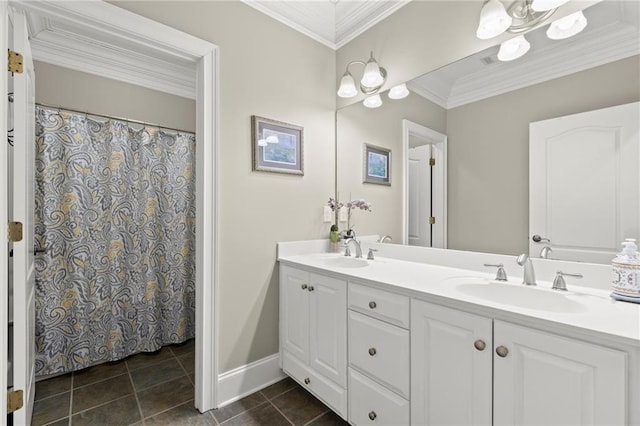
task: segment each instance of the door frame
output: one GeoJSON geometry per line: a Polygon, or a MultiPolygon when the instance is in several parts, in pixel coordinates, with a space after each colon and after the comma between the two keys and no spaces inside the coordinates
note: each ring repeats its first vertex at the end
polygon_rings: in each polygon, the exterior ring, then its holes
{"type": "MultiPolygon", "coordinates": [[[[196,269],[196,299],[195,406],[202,412],[217,408],[218,382],[218,266],[217,245],[219,181],[218,177],[219,127],[219,47],[211,43],[102,1],[64,2],[10,0],[9,6],[35,13],[41,16],[82,23],[89,26],[107,39],[107,34],[112,40],[114,35],[148,53],[150,48],[155,49],[165,57],[168,55],[184,61],[187,56],[195,68],[196,132],[196,269]]],[[[0,173],[0,224],[7,224],[7,178],[0,173]]],[[[8,257],[6,232],[0,232],[0,276],[6,277],[8,273],[8,257]]],[[[0,104],[0,134],[7,134],[6,109],[7,86],[6,79],[2,79],[0,94],[4,99],[0,104]]],[[[8,350],[7,332],[4,327],[0,327],[0,350],[8,350]]],[[[0,148],[0,166],[6,171],[7,144],[3,143],[0,148]]],[[[6,399],[7,371],[3,366],[0,376],[0,387],[6,399]]],[[[8,2],[0,2],[3,26],[7,29],[8,2]]],[[[0,303],[8,302],[7,285],[0,285],[0,303]]],[[[0,35],[0,49],[5,52],[9,42],[4,33],[0,35]]],[[[105,66],[104,77],[122,80],[118,75],[111,74],[105,66]]],[[[7,323],[6,309],[0,309],[0,321],[7,323]]],[[[1,403],[0,416],[6,416],[6,404],[1,403]]],[[[6,55],[2,55],[3,65],[6,69],[6,55]]]]}
{"type": "Polygon", "coordinates": [[[428,140],[430,144],[434,146],[433,155],[437,164],[441,164],[442,168],[437,168],[433,175],[433,185],[435,192],[433,197],[434,201],[436,218],[441,217],[441,220],[436,220],[436,226],[433,233],[440,232],[442,236],[443,249],[447,247],[447,136],[441,133],[409,120],[402,119],[402,165],[403,169],[402,176],[402,244],[408,244],[409,211],[408,207],[409,195],[409,144],[410,136],[413,136],[428,140]]]}

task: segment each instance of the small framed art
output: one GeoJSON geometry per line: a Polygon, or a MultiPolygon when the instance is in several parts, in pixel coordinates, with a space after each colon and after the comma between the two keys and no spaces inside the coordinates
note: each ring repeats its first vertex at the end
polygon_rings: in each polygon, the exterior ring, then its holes
{"type": "Polygon", "coordinates": [[[364,155],[363,178],[363,182],[391,186],[391,151],[388,149],[367,144],[364,144],[364,155]]]}
{"type": "Polygon", "coordinates": [[[303,127],[252,115],[252,144],[253,170],[291,174],[304,175],[303,154],[304,131],[303,127]]]}

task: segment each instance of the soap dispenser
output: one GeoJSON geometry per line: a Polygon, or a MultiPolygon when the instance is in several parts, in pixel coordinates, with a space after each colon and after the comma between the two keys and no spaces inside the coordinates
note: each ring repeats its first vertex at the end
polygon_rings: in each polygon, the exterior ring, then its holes
{"type": "Polygon", "coordinates": [[[612,268],[613,276],[611,297],[618,300],[640,303],[640,258],[638,255],[638,247],[635,239],[626,239],[622,244],[624,249],[612,260],[612,268]]]}

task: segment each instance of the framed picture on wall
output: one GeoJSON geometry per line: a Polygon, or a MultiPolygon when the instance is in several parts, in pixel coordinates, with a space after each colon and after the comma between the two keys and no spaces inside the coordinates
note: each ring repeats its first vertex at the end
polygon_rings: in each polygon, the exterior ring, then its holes
{"type": "Polygon", "coordinates": [[[364,144],[364,155],[363,178],[363,182],[391,186],[391,151],[388,149],[367,144],[364,144]]]}
{"type": "Polygon", "coordinates": [[[304,175],[303,156],[303,138],[304,132],[303,127],[252,115],[252,143],[253,171],[262,171],[304,175]]]}

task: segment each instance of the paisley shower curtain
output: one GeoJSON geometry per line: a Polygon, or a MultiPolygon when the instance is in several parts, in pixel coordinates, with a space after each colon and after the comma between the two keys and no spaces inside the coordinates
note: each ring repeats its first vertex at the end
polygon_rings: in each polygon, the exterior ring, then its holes
{"type": "Polygon", "coordinates": [[[76,370],[106,361],[117,360],[138,352],[158,350],[162,345],[182,342],[195,336],[195,186],[194,171],[195,136],[147,126],[138,128],[123,121],[93,118],[80,114],[38,107],[36,113],[36,245],[48,251],[36,257],[36,375],[46,375],[76,370]]]}

